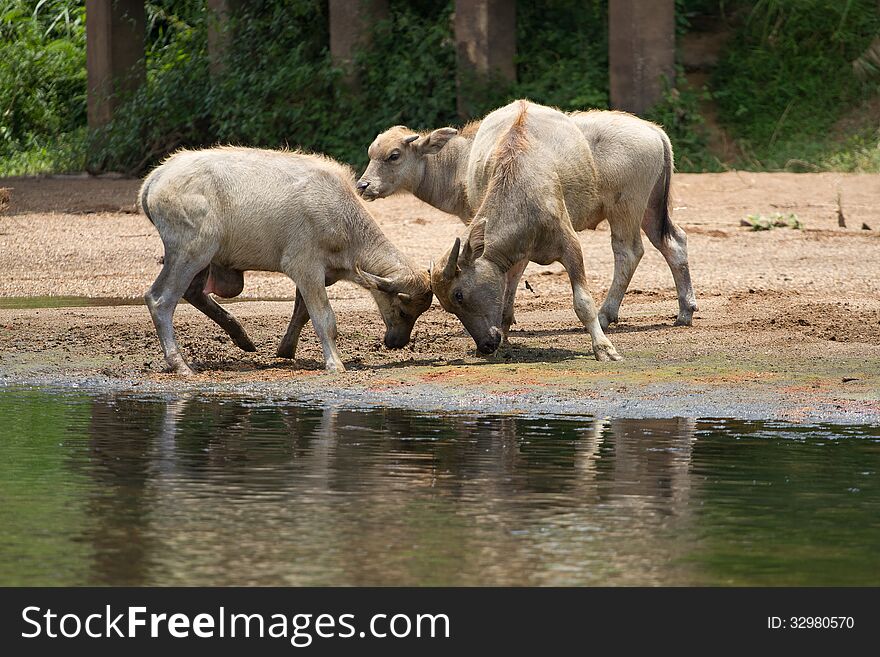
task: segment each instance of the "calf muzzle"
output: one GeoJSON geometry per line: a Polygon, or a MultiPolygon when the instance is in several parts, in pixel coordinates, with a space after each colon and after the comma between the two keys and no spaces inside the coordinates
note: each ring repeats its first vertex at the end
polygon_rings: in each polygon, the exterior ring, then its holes
{"type": "Polygon", "coordinates": [[[407,345],[410,339],[409,334],[395,333],[386,332],[384,339],[384,344],[387,349],[399,349],[407,345]]]}
{"type": "Polygon", "coordinates": [[[485,355],[490,355],[496,352],[501,344],[502,338],[501,332],[497,328],[493,327],[490,330],[490,335],[482,340],[477,341],[477,348],[480,354],[485,355]]]}

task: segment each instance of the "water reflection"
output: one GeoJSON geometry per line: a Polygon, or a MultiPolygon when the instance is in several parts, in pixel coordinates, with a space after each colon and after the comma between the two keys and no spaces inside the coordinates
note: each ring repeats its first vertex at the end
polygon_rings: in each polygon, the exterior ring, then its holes
{"type": "MultiPolygon", "coordinates": [[[[880,457],[876,433],[849,439],[828,430],[689,420],[566,419],[418,414],[391,409],[367,410],[196,397],[156,400],[105,397],[45,398],[42,403],[83,406],[85,417],[64,415],[65,435],[58,467],[65,471],[78,510],[76,520],[53,535],[58,554],[78,545],[51,573],[32,563],[27,573],[13,568],[17,550],[25,550],[29,529],[11,517],[16,543],[0,546],[0,581],[7,583],[152,584],[431,585],[481,584],[518,585],[777,583],[783,576],[768,554],[784,555],[785,577],[800,582],[876,583],[880,537],[877,474],[880,457]],[[838,548],[830,554],[824,543],[833,536],[838,548]],[[816,531],[797,524],[812,516],[816,531]]],[[[14,469],[7,476],[27,487],[28,471],[14,469]]],[[[24,510],[26,498],[9,500],[24,510]]]]}

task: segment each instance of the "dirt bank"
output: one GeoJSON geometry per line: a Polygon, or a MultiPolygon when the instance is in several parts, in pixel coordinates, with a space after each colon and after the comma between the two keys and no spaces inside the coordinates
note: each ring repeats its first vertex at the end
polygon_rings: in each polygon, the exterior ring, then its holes
{"type": "MultiPolygon", "coordinates": [[[[259,346],[256,355],[239,352],[218,327],[184,304],[175,316],[181,347],[199,373],[191,384],[167,374],[152,324],[144,306],[25,308],[19,297],[139,298],[158,273],[162,245],[150,223],[132,206],[138,181],[82,178],[0,180],[0,187],[11,189],[10,207],[0,219],[0,374],[5,382],[90,382],[103,387],[159,391],[196,389],[443,408],[594,413],[614,415],[727,415],[880,422],[880,231],[860,229],[863,223],[880,230],[874,203],[880,196],[880,175],[726,173],[676,176],[673,218],[688,231],[692,267],[700,308],[692,328],[672,328],[677,307],[671,276],[661,256],[648,245],[610,338],[627,361],[601,365],[588,356],[589,337],[580,329],[570,302],[570,287],[560,265],[530,267],[525,277],[534,291],[520,290],[511,348],[488,360],[474,356],[473,344],[456,319],[435,305],[418,323],[412,345],[395,353],[381,348],[382,323],[367,293],[347,283],[330,288],[340,330],[339,348],[349,372],[334,377],[322,374],[320,348],[309,326],[304,333],[296,362],[272,356],[292,310],[293,283],[279,274],[247,274],[243,301],[229,304],[259,346]],[[805,229],[751,232],[738,224],[749,213],[796,212],[805,229]],[[848,228],[837,227],[836,201],[839,191],[848,228]]],[[[449,247],[462,228],[458,220],[402,195],[368,205],[390,238],[425,266],[449,247]]],[[[604,296],[613,269],[607,226],[581,235],[591,283],[597,302],[604,296]]]]}

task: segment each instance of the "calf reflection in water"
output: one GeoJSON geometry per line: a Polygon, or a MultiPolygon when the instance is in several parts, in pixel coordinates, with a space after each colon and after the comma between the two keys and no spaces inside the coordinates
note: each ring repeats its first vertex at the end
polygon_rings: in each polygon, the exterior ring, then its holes
{"type": "Polygon", "coordinates": [[[534,584],[612,582],[663,582],[663,574],[648,564],[673,557],[676,547],[668,538],[669,527],[688,524],[691,489],[688,473],[694,426],[693,421],[558,420],[407,413],[391,409],[369,411],[302,405],[265,406],[215,399],[183,397],[167,403],[161,416],[139,413],[137,403],[127,406],[105,401],[94,402],[92,450],[99,460],[82,465],[99,484],[91,506],[96,519],[83,536],[104,556],[99,568],[125,583],[326,584],[534,584]],[[103,425],[129,413],[139,415],[123,438],[103,425]],[[105,560],[120,557],[114,570],[105,560]]]}

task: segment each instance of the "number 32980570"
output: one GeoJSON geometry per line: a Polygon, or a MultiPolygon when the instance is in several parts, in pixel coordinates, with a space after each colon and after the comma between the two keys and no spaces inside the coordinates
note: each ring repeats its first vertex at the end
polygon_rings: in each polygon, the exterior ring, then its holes
{"type": "Polygon", "coordinates": [[[769,629],[852,629],[854,626],[854,618],[846,616],[832,616],[828,617],[824,616],[800,616],[787,618],[783,618],[775,616],[770,616],[767,620],[769,629]]]}

